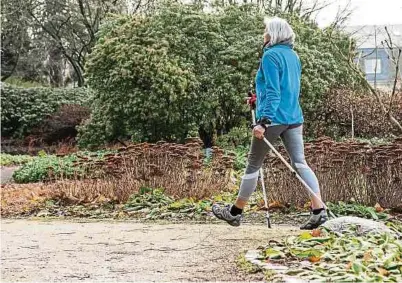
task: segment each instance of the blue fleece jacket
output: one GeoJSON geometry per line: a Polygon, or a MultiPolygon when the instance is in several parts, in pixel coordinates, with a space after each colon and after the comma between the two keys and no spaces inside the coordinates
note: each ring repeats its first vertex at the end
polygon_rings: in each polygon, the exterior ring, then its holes
{"type": "Polygon", "coordinates": [[[275,124],[290,125],[302,123],[304,122],[302,111],[299,103],[299,99],[301,79],[301,63],[298,56],[290,45],[278,45],[265,48],[259,69],[256,76],[256,93],[257,99],[256,114],[257,120],[265,116],[275,124]]]}

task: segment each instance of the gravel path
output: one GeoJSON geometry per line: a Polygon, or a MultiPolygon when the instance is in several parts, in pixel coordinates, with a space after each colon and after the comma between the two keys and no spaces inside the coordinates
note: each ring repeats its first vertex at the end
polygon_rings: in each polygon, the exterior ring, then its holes
{"type": "Polygon", "coordinates": [[[265,226],[247,225],[237,228],[233,228],[227,225],[199,224],[148,224],[129,222],[84,222],[62,221],[10,220],[2,219],[1,224],[1,282],[31,281],[51,282],[58,281],[102,282],[121,281],[175,281],[261,281],[262,274],[252,275],[246,274],[238,269],[235,262],[241,252],[266,243],[270,239],[281,237],[298,232],[294,227],[279,227],[269,230],[265,226]]]}

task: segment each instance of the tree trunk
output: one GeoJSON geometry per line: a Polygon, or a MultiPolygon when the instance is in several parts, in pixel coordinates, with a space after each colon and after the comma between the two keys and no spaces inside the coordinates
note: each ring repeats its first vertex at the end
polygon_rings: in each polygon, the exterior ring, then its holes
{"type": "Polygon", "coordinates": [[[213,145],[213,132],[208,131],[202,126],[200,126],[198,132],[201,140],[203,141],[205,148],[211,148],[213,145]]]}

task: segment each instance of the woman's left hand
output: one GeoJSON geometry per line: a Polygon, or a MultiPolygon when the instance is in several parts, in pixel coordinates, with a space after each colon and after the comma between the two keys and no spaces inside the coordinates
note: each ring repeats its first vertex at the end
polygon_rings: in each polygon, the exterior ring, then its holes
{"type": "Polygon", "coordinates": [[[264,138],[265,128],[260,125],[258,125],[253,128],[253,135],[258,139],[262,139],[264,138]]]}

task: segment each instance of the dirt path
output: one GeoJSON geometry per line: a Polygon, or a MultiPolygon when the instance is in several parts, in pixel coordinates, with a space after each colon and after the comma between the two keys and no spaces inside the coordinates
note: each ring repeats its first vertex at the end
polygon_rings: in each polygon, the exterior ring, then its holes
{"type": "Polygon", "coordinates": [[[0,183],[3,184],[8,183],[6,182],[12,181],[12,176],[14,172],[15,171],[20,167],[2,167],[4,166],[0,167],[0,183]]]}
{"type": "Polygon", "coordinates": [[[101,282],[110,281],[231,281],[261,281],[261,275],[248,275],[237,269],[235,261],[241,251],[258,247],[269,239],[276,238],[296,232],[296,228],[282,227],[269,230],[263,226],[252,226],[246,225],[239,228],[233,228],[227,225],[165,224],[148,224],[125,222],[89,222],[85,223],[60,221],[2,220],[1,235],[1,268],[2,282],[17,281],[81,281],[101,282]]]}

